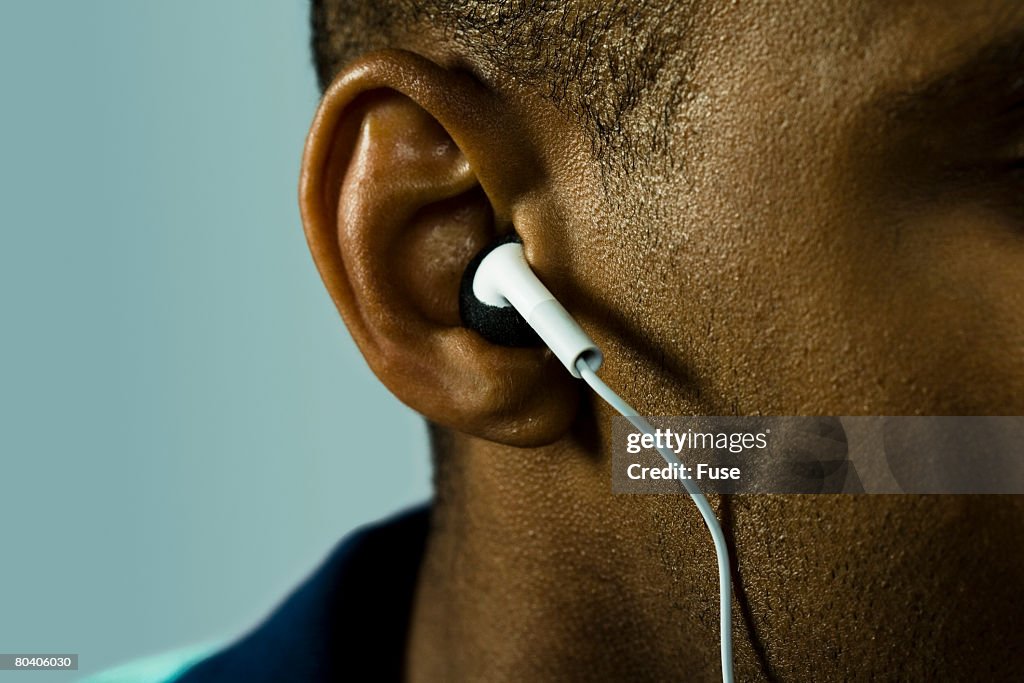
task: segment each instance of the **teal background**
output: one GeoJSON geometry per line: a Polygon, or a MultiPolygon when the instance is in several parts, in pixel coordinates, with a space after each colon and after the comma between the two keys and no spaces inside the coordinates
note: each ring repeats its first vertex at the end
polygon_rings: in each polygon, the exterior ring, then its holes
{"type": "MultiPolygon", "coordinates": [[[[428,496],[428,451],[422,421],[379,386],[353,347],[315,272],[303,239],[295,201],[298,157],[318,97],[308,51],[307,3],[303,0],[0,2],[0,235],[0,652],[79,652],[82,675],[142,655],[239,634],[269,610],[352,528],[428,496]]],[[[0,681],[62,681],[78,675],[0,672],[0,681]]]]}

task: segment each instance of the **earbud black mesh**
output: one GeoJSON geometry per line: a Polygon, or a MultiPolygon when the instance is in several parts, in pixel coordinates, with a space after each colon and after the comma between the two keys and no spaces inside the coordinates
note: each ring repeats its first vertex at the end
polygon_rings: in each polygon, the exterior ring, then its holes
{"type": "Polygon", "coordinates": [[[501,238],[481,251],[469,264],[462,278],[460,290],[460,316],[464,326],[475,331],[491,343],[513,347],[527,347],[543,345],[541,340],[519,313],[512,307],[496,307],[481,302],[473,292],[473,279],[480,264],[486,255],[499,246],[509,243],[521,243],[519,236],[514,232],[501,238]]]}

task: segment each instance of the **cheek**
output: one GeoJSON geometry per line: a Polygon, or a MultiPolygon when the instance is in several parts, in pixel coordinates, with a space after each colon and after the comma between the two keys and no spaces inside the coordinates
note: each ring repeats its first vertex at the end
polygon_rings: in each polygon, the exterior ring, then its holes
{"type": "Polygon", "coordinates": [[[793,299],[777,308],[776,349],[795,360],[777,363],[776,383],[792,392],[789,404],[794,410],[833,414],[940,415],[1019,414],[1024,407],[1024,238],[1005,216],[965,204],[958,206],[929,206],[910,211],[873,210],[855,216],[848,214],[828,226],[829,238],[777,269],[775,290],[786,289],[793,299]]]}
{"type": "MultiPolygon", "coordinates": [[[[967,415],[1024,413],[1024,236],[1003,217],[965,206],[891,212],[878,209],[853,215],[832,204],[828,215],[808,222],[809,207],[801,206],[803,216],[757,216],[757,228],[718,217],[715,248],[698,245],[678,250],[673,259],[652,259],[635,276],[641,290],[658,293],[644,298],[646,314],[636,316],[647,340],[662,342],[663,359],[674,354],[691,385],[670,388],[681,392],[698,385],[704,414],[730,409],[741,413],[858,415],[952,414],[967,415]]],[[[666,371],[670,364],[663,361],[651,367],[650,372],[666,371]]]]}
{"type": "Polygon", "coordinates": [[[899,242],[880,254],[884,268],[879,270],[869,301],[876,310],[878,325],[891,333],[875,351],[890,354],[886,365],[889,395],[898,406],[917,413],[998,414],[1019,414],[1024,406],[1024,240],[1018,226],[1011,226],[1006,218],[981,209],[965,206],[921,212],[895,228],[900,234],[899,242]]]}

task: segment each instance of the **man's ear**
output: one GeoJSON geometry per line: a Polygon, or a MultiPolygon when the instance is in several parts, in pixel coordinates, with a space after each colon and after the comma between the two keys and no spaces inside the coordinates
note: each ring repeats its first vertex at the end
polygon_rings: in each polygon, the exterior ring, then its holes
{"type": "Polygon", "coordinates": [[[365,56],[342,72],[325,94],[308,136],[300,182],[300,207],[311,252],[329,292],[372,370],[399,399],[437,424],[479,437],[516,446],[537,446],[564,435],[575,415],[580,389],[548,350],[499,347],[461,326],[458,310],[459,282],[472,257],[495,238],[512,230],[515,216],[540,173],[527,152],[529,148],[494,97],[473,78],[408,52],[388,50],[365,56]]]}

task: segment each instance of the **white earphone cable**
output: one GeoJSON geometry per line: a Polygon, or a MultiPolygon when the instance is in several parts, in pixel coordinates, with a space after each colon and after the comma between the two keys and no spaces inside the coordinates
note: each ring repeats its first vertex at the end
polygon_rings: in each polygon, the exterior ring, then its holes
{"type": "MultiPolygon", "coordinates": [[[[720,620],[722,679],[724,683],[733,683],[733,655],[731,605],[731,578],[728,549],[725,537],[720,524],[706,497],[692,480],[682,479],[682,485],[697,507],[712,537],[718,566],[720,597],[720,620]]],[[[600,379],[584,357],[576,360],[575,366],[581,377],[602,399],[644,433],[654,436],[654,427],[600,379]]],[[[659,446],[658,452],[668,465],[682,465],[673,451],[659,446]]]]}

